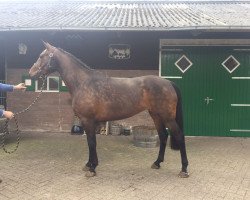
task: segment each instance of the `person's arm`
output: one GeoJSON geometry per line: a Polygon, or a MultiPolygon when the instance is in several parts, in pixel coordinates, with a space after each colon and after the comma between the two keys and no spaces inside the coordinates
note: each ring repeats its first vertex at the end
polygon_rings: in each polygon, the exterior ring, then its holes
{"type": "Polygon", "coordinates": [[[13,85],[5,84],[0,83],[0,91],[6,92],[13,91],[14,90],[14,86],[13,85]]]}
{"type": "Polygon", "coordinates": [[[26,87],[24,83],[19,83],[18,85],[14,85],[13,88],[15,90],[25,90],[26,88],[26,87]]]}
{"type": "Polygon", "coordinates": [[[0,109],[0,117],[4,117],[8,119],[12,119],[14,115],[13,112],[9,111],[7,111],[0,109]]]}
{"type": "Polygon", "coordinates": [[[12,92],[14,90],[25,90],[26,88],[25,84],[24,83],[20,83],[16,85],[14,85],[4,84],[0,83],[0,91],[8,92],[12,92]]]}

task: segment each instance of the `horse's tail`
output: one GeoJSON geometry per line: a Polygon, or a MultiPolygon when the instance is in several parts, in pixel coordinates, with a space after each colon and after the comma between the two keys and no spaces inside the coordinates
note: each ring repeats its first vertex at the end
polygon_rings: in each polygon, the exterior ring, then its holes
{"type": "MultiPolygon", "coordinates": [[[[183,126],[183,116],[182,103],[182,99],[180,89],[172,82],[171,81],[173,88],[174,86],[175,91],[177,95],[178,100],[176,110],[176,119],[175,117],[176,122],[178,125],[181,132],[184,133],[183,126]]],[[[171,133],[170,138],[170,143],[171,149],[178,150],[180,149],[179,145],[174,136],[173,137],[171,133]]]]}

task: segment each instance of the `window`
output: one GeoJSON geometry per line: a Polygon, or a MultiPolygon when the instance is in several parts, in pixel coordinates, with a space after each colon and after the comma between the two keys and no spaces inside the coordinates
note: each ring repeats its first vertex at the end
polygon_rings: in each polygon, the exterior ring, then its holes
{"type": "MultiPolygon", "coordinates": [[[[57,76],[50,76],[45,80],[44,87],[43,91],[46,92],[68,92],[68,88],[67,87],[61,78],[57,76]]],[[[31,91],[40,92],[43,82],[42,78],[40,78],[37,80],[31,79],[29,75],[24,74],[23,76],[22,74],[22,82],[25,83],[26,87],[27,87],[26,91],[31,91]]]]}
{"type": "Polygon", "coordinates": [[[175,63],[176,67],[183,73],[184,73],[194,64],[184,55],[182,55],[175,63]]]}
{"type": "Polygon", "coordinates": [[[231,54],[222,64],[226,70],[230,73],[231,73],[236,69],[238,68],[240,64],[237,60],[238,59],[234,58],[231,54]]]}
{"type": "MultiPolygon", "coordinates": [[[[51,76],[47,77],[47,78],[44,83],[43,91],[46,92],[59,92],[59,77],[54,76],[51,76]]],[[[35,86],[35,91],[40,91],[43,85],[43,80],[44,79],[40,78],[36,81],[35,86]]]]}
{"type": "Polygon", "coordinates": [[[59,91],[59,77],[49,77],[48,80],[48,84],[47,87],[48,85],[47,89],[50,91],[59,91]]]}

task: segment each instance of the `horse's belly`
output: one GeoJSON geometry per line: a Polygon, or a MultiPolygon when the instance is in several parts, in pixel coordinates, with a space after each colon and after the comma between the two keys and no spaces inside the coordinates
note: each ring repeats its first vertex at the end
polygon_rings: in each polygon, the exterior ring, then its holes
{"type": "Polygon", "coordinates": [[[99,121],[108,121],[119,120],[131,117],[135,115],[144,110],[145,110],[145,108],[139,107],[131,107],[127,108],[123,107],[118,108],[120,109],[108,109],[96,115],[96,120],[99,121]]]}

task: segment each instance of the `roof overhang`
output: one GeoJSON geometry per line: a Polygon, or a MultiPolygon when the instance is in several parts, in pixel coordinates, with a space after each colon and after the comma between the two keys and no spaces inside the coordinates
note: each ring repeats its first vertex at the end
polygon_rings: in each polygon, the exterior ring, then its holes
{"type": "Polygon", "coordinates": [[[192,26],[188,27],[168,27],[164,28],[146,27],[137,27],[135,28],[131,27],[123,28],[125,27],[120,28],[114,27],[66,27],[16,27],[0,28],[0,32],[21,31],[136,31],[134,32],[141,31],[155,31],[159,32],[164,31],[191,31],[198,30],[196,31],[217,32],[249,32],[250,30],[250,26],[198,26],[192,26]]]}

